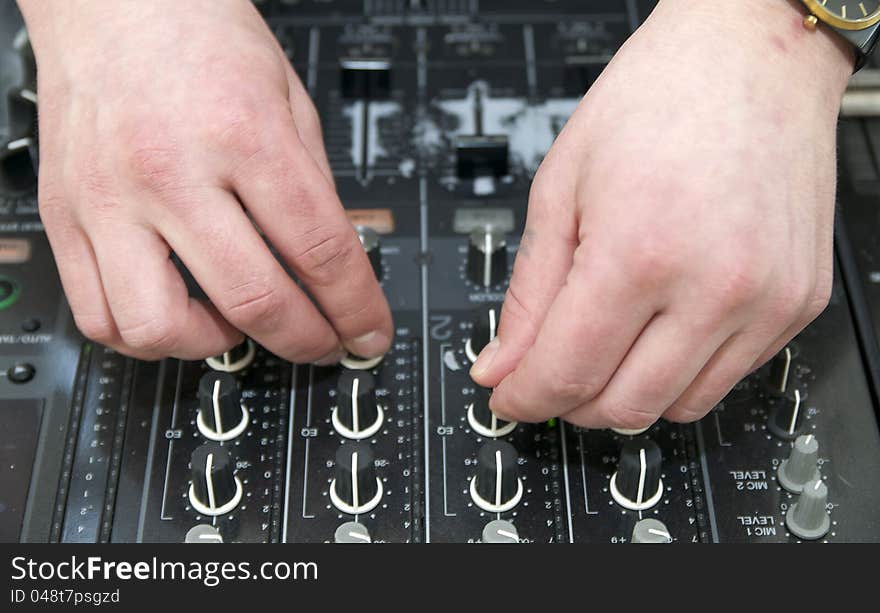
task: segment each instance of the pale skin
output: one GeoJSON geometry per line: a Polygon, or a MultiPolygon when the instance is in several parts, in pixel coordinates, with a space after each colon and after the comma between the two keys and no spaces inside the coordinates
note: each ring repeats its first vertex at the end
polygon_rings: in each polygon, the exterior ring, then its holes
{"type": "MultiPolygon", "coordinates": [[[[767,360],[824,309],[831,292],[836,117],[853,61],[853,53],[826,31],[804,31],[796,4],[779,0],[661,0],[657,10],[630,39],[591,88],[547,155],[532,184],[526,226],[495,340],[483,351],[470,374],[479,385],[495,388],[490,405],[501,417],[529,422],[559,416],[580,426],[642,428],[662,417],[679,422],[701,418],[743,376],[767,360]]],[[[40,210],[77,324],[88,337],[135,357],[196,359],[222,352],[246,334],[290,361],[334,363],[345,349],[366,357],[386,352],[393,335],[390,311],[334,190],[315,109],[270,32],[247,0],[64,1],[20,0],[38,60],[41,132],[40,210]],[[192,300],[167,256],[173,250],[185,262],[212,302],[192,300]],[[315,299],[315,306],[273,259],[248,217],[258,225],[315,299]]]]}

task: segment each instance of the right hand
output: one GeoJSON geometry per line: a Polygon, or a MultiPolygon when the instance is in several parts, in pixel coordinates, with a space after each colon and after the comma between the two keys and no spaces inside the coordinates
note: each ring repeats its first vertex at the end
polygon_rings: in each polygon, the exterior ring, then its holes
{"type": "Polygon", "coordinates": [[[388,350],[392,335],[391,313],[356,235],[336,195],[315,108],[263,19],[248,0],[138,0],[46,2],[42,0],[20,0],[37,60],[40,121],[40,211],[76,323],[85,336],[134,357],[197,359],[223,352],[248,335],[279,356],[297,362],[333,363],[348,350],[366,358],[388,350]],[[174,251],[210,298],[211,304],[192,299],[169,256],[174,251]],[[316,306],[273,256],[254,224],[258,226],[316,301],[316,306]]]}

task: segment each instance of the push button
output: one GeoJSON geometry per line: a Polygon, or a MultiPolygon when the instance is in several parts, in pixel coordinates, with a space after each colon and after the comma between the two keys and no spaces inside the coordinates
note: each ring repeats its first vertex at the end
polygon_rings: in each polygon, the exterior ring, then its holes
{"type": "Polygon", "coordinates": [[[11,382],[18,384],[23,384],[29,382],[34,378],[36,371],[35,367],[29,363],[18,363],[7,369],[7,376],[11,382]]]}

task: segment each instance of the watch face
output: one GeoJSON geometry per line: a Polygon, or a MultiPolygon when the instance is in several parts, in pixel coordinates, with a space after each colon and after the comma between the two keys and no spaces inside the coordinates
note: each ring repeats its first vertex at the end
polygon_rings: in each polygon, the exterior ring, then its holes
{"type": "Polygon", "coordinates": [[[869,27],[880,21],[880,0],[803,0],[809,8],[820,20],[837,27],[850,30],[857,30],[869,27]]]}

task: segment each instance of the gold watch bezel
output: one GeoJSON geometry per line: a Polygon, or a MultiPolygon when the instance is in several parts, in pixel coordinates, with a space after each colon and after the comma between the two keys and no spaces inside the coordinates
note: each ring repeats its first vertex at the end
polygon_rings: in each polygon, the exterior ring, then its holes
{"type": "Polygon", "coordinates": [[[820,0],[802,0],[811,13],[821,21],[835,27],[846,30],[856,31],[865,29],[874,25],[880,22],[880,8],[877,9],[874,14],[858,19],[844,19],[837,15],[832,13],[821,4],[820,0]]]}

